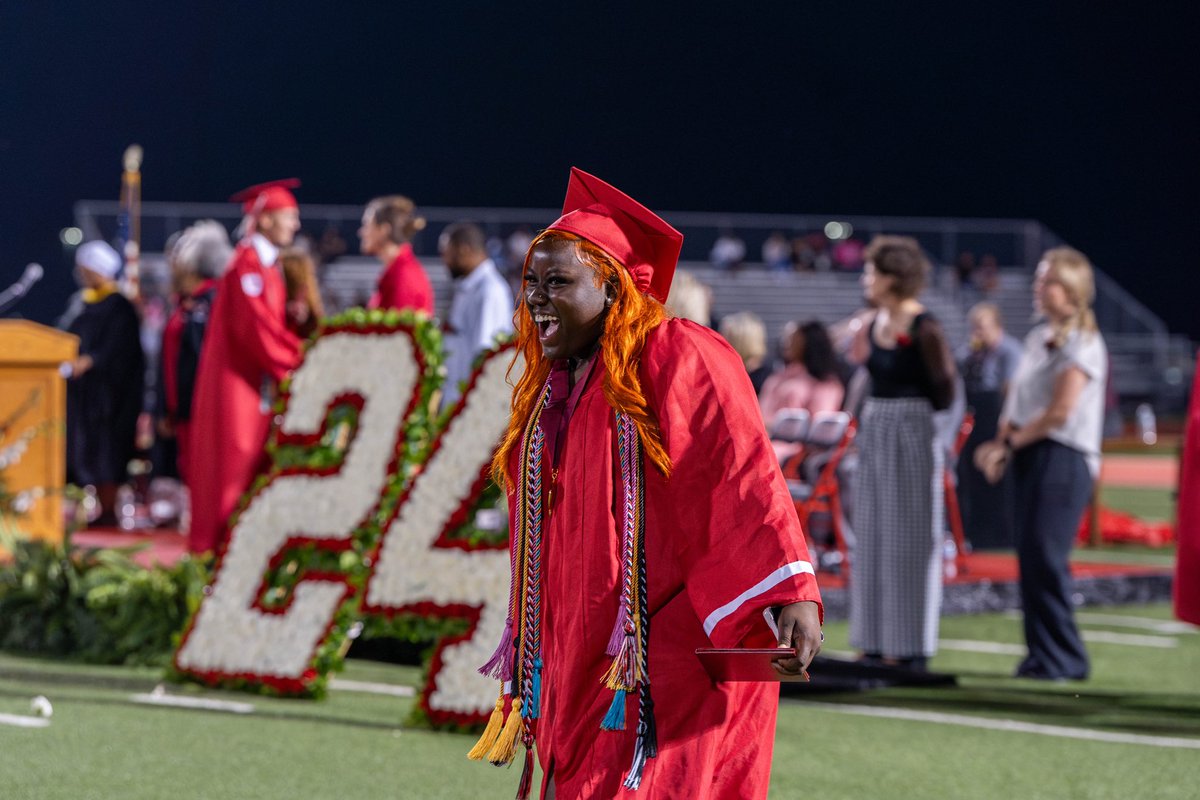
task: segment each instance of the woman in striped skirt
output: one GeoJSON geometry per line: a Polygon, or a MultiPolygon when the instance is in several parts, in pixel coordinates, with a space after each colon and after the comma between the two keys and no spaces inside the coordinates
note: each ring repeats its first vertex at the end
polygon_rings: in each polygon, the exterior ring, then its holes
{"type": "Polygon", "coordinates": [[[862,282],[866,301],[877,310],[862,328],[854,353],[871,375],[871,391],[861,414],[858,448],[860,453],[853,516],[856,543],[851,559],[850,641],[866,661],[923,670],[936,649],[942,578],[942,456],[934,437],[933,412],[949,407],[954,395],[955,367],[941,327],[917,299],[930,273],[930,265],[915,240],[905,237],[879,236],[868,247],[862,282]]]}

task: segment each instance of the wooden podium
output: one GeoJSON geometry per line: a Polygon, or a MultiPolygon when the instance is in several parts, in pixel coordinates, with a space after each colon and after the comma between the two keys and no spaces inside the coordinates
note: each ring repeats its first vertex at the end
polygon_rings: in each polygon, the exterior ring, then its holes
{"type": "Polygon", "coordinates": [[[0,472],[7,494],[27,492],[32,501],[25,514],[3,519],[3,526],[33,537],[57,541],[63,537],[62,491],[66,470],[66,385],[58,369],[60,364],[75,358],[78,350],[78,337],[24,320],[0,320],[0,461],[5,461],[0,472]]]}

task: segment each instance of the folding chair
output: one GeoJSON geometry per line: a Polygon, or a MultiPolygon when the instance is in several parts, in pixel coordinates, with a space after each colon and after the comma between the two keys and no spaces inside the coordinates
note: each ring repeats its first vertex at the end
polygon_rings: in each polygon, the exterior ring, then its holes
{"type": "Polygon", "coordinates": [[[844,517],[841,502],[838,469],[856,434],[856,421],[847,413],[842,411],[819,412],[813,416],[805,442],[807,453],[800,470],[805,480],[788,480],[789,489],[803,528],[808,532],[810,519],[815,513],[828,514],[839,564],[848,563],[848,546],[844,528],[844,517]]]}
{"type": "Polygon", "coordinates": [[[804,455],[804,444],[809,433],[811,417],[809,410],[802,408],[786,408],[778,411],[770,424],[769,434],[782,470],[786,478],[799,479],[799,467],[804,455]]]}
{"type": "Polygon", "coordinates": [[[778,411],[770,424],[769,435],[770,439],[792,443],[804,443],[809,433],[811,418],[810,412],[803,408],[785,408],[778,411]]]}
{"type": "MultiPolygon", "coordinates": [[[[948,465],[943,471],[943,489],[947,518],[956,545],[955,566],[958,574],[964,574],[966,570],[966,557],[968,550],[957,493],[957,482],[952,469],[948,465]]],[[[968,409],[963,417],[953,445],[953,460],[956,461],[973,430],[975,420],[972,412],[968,409]]]]}

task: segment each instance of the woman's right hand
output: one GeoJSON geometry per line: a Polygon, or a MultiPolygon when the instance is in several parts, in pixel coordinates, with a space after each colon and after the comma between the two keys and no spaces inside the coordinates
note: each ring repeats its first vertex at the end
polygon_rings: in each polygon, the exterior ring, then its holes
{"type": "Polygon", "coordinates": [[[997,484],[1002,480],[1011,452],[1007,445],[1001,441],[993,440],[980,445],[975,451],[973,460],[975,465],[983,474],[988,483],[993,485],[997,484]]]}

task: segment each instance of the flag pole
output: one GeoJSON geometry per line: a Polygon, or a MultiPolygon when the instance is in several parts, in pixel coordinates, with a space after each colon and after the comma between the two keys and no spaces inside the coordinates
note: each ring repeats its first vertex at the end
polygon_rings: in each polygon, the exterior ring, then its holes
{"type": "Polygon", "coordinates": [[[121,215],[123,219],[124,240],[123,245],[124,268],[123,291],[131,300],[138,301],[140,294],[140,221],[141,177],[140,170],[143,157],[143,151],[140,145],[132,144],[124,151],[120,201],[121,215]]]}

